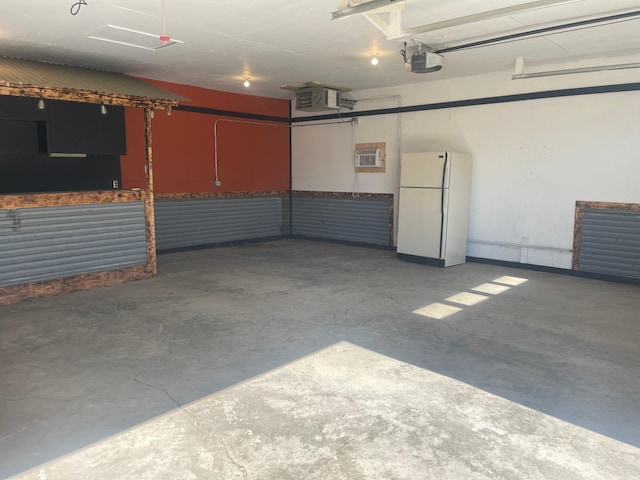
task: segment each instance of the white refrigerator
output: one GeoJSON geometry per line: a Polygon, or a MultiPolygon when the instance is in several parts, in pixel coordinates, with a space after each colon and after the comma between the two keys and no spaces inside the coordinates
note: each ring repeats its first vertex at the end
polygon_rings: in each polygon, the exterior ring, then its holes
{"type": "Polygon", "coordinates": [[[470,155],[450,152],[424,152],[422,153],[407,153],[402,156],[399,196],[397,254],[402,259],[446,267],[464,263],[466,258],[467,237],[472,164],[470,155]]]}

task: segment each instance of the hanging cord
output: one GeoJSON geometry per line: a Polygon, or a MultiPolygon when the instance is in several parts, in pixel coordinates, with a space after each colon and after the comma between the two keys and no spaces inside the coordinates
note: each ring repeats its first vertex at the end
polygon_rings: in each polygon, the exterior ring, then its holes
{"type": "Polygon", "coordinates": [[[352,198],[359,198],[360,196],[360,187],[358,179],[358,173],[360,173],[356,170],[355,174],[354,181],[352,188],[352,195],[351,193],[352,198]]]}
{"type": "Polygon", "coordinates": [[[407,46],[407,42],[404,42],[404,46],[403,49],[400,50],[400,53],[404,60],[404,63],[407,64],[409,63],[407,57],[407,49],[406,51],[407,46]]]}
{"type": "Polygon", "coordinates": [[[162,0],[162,27],[163,33],[158,37],[162,41],[164,45],[167,45],[169,41],[170,43],[171,37],[167,35],[166,30],[166,17],[165,4],[165,0],[162,0]]]}
{"type": "Polygon", "coordinates": [[[71,5],[70,11],[71,15],[75,16],[79,13],[80,9],[83,5],[88,5],[85,0],[80,0],[71,5]]]}
{"type": "Polygon", "coordinates": [[[166,37],[166,23],[165,4],[165,0],[162,0],[162,13],[163,31],[163,36],[166,37]]]}

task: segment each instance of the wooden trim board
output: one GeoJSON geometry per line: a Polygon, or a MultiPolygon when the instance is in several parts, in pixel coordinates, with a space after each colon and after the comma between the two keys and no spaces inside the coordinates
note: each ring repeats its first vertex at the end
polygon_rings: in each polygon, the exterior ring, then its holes
{"type": "Polygon", "coordinates": [[[65,206],[88,204],[117,203],[140,201],[144,201],[147,197],[146,192],[142,191],[114,190],[100,191],[72,192],[50,193],[10,194],[0,195],[0,209],[35,208],[42,207],[65,206]]]}
{"type": "Polygon", "coordinates": [[[94,288],[120,284],[131,281],[151,278],[156,275],[149,266],[143,265],[128,268],[81,275],[40,282],[10,286],[0,288],[0,305],[8,305],[39,297],[49,297],[65,293],[88,290],[94,288]]]}

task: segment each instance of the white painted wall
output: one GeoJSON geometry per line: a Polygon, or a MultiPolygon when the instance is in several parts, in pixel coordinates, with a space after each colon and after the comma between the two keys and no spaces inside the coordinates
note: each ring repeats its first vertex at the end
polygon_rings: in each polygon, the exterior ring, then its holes
{"type": "MultiPolygon", "coordinates": [[[[469,232],[468,255],[479,257],[571,269],[575,201],[579,200],[640,203],[640,91],[537,100],[361,118],[359,125],[345,124],[293,128],[293,190],[389,193],[397,194],[399,165],[397,148],[399,121],[401,152],[456,150],[471,153],[474,161],[469,232]],[[353,163],[354,143],[387,142],[387,173],[355,173],[353,163]]],[[[624,70],[560,76],[526,80],[511,80],[511,72],[400,86],[395,88],[353,92],[352,97],[357,99],[393,95],[400,97],[358,101],[357,111],[394,107],[399,100],[403,106],[587,86],[640,82],[640,70],[624,70]]],[[[580,65],[552,65],[549,69],[580,65]]]]}

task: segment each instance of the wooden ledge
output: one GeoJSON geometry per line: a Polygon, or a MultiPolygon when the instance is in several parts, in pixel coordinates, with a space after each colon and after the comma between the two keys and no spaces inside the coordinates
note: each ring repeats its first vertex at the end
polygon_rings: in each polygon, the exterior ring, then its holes
{"type": "Polygon", "coordinates": [[[75,276],[34,283],[0,287],[0,305],[8,305],[39,297],[49,297],[65,293],[89,290],[94,288],[125,283],[131,281],[151,278],[155,276],[151,267],[147,265],[75,276]]]}
{"type": "Polygon", "coordinates": [[[102,191],[69,192],[51,193],[42,193],[8,194],[0,195],[0,209],[32,208],[43,207],[65,206],[87,204],[118,203],[138,201],[143,201],[147,199],[147,195],[145,191],[141,190],[106,190],[102,191]]]}

